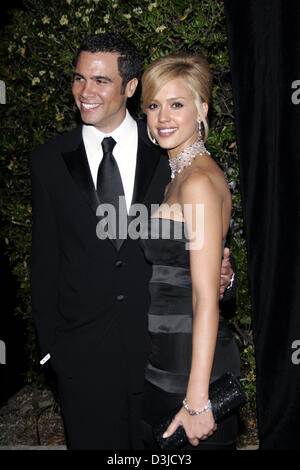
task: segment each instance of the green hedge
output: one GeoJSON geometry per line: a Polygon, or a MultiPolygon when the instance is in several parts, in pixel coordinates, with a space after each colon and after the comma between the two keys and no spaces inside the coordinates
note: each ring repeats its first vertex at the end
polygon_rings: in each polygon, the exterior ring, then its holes
{"type": "MultiPolygon", "coordinates": [[[[206,146],[223,166],[229,179],[233,198],[233,218],[231,226],[230,247],[237,262],[238,288],[236,315],[230,320],[241,350],[243,381],[254,406],[255,400],[255,372],[249,296],[247,277],[247,259],[242,217],[239,181],[239,170],[234,128],[234,120],[226,26],[223,2],[216,0],[198,1],[170,0],[158,0],[154,2],[147,0],[24,0],[24,10],[14,12],[9,25],[1,32],[0,53],[1,57],[0,79],[6,82],[7,104],[1,106],[1,157],[1,184],[0,188],[2,225],[1,236],[5,242],[12,270],[19,284],[17,314],[23,316],[28,334],[26,351],[28,362],[26,377],[27,382],[40,382],[42,378],[37,363],[36,339],[31,317],[29,274],[31,227],[30,187],[28,157],[29,150],[56,134],[69,130],[78,124],[79,118],[71,92],[73,58],[78,45],[85,36],[99,32],[121,32],[136,44],[143,56],[146,64],[158,56],[181,51],[202,52],[206,55],[214,72],[215,82],[210,117],[210,135],[206,146]]],[[[133,111],[139,113],[138,102],[132,102],[133,111]]]]}

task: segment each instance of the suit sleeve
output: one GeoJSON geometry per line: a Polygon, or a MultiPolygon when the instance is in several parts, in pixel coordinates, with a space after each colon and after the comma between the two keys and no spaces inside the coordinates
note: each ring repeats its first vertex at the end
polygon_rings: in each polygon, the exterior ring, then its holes
{"type": "Polygon", "coordinates": [[[55,331],[59,321],[58,306],[59,253],[57,224],[52,201],[46,188],[41,181],[41,177],[37,172],[39,156],[34,151],[30,156],[31,169],[32,199],[33,218],[32,237],[31,264],[30,268],[32,309],[34,321],[37,331],[42,357],[51,351],[51,347],[55,338],[55,331]]]}

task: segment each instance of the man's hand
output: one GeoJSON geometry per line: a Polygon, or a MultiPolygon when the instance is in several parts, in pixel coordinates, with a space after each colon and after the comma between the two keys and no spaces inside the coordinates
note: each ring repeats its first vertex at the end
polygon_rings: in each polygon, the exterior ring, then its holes
{"type": "Polygon", "coordinates": [[[224,257],[222,261],[221,271],[220,288],[220,300],[222,300],[224,296],[224,293],[230,283],[233,272],[230,262],[230,252],[229,248],[226,247],[224,250],[224,257]]]}

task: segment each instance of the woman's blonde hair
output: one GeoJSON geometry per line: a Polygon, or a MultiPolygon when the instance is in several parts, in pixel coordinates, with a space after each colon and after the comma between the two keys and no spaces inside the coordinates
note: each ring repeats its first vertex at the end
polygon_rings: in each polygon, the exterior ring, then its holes
{"type": "Polygon", "coordinates": [[[147,108],[158,92],[167,82],[176,78],[182,78],[190,89],[194,96],[197,110],[204,127],[204,133],[203,140],[206,141],[208,134],[208,123],[202,109],[202,102],[209,104],[211,98],[212,88],[212,72],[206,59],[201,54],[182,54],[178,55],[174,54],[158,58],[149,65],[142,76],[142,109],[147,114],[147,108]]]}

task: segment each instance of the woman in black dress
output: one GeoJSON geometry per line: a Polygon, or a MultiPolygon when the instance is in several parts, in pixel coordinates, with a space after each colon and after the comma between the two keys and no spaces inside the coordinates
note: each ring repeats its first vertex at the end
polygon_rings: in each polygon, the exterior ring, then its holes
{"type": "Polygon", "coordinates": [[[206,59],[198,55],[160,57],[148,67],[142,78],[143,108],[147,116],[149,139],[168,151],[172,178],[165,191],[164,201],[150,219],[147,236],[141,241],[146,257],[153,265],[153,272],[150,284],[151,306],[148,314],[151,339],[151,351],[147,368],[143,404],[144,440],[146,449],[157,448],[152,433],[152,426],[166,416],[174,412],[174,419],[165,432],[165,437],[170,436],[182,424],[190,441],[186,448],[197,449],[234,449],[237,431],[237,415],[230,416],[217,425],[214,420],[209,399],[209,384],[229,370],[239,376],[240,365],[238,349],[231,333],[223,318],[219,314],[219,287],[222,253],[231,215],[231,195],[223,173],[204,146],[208,130],[207,115],[212,86],[212,75],[206,59]],[[197,411],[196,416],[190,413],[197,411]]]}

